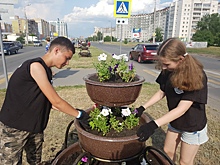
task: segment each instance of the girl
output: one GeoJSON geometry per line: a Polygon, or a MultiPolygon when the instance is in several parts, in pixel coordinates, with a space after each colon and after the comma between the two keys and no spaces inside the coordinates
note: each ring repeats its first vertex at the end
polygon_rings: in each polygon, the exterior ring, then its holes
{"type": "Polygon", "coordinates": [[[162,43],[158,50],[159,61],[157,67],[162,70],[156,81],[160,86],[160,88],[144,105],[137,108],[139,117],[143,112],[143,111],[166,96],[169,112],[163,116],[141,126],[137,132],[140,141],[145,141],[153,134],[156,128],[169,123],[164,146],[164,150],[171,159],[175,162],[177,145],[181,144],[180,153],[180,165],[192,165],[200,145],[208,141],[207,130],[207,120],[205,110],[205,105],[207,102],[207,78],[203,68],[202,64],[186,52],[186,46],[178,39],[174,38],[170,38],[162,43]]]}

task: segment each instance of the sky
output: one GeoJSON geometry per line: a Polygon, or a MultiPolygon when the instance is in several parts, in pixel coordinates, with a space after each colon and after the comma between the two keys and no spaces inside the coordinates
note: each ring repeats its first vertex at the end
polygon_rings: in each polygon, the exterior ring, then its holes
{"type": "MultiPolygon", "coordinates": [[[[30,19],[37,18],[41,18],[47,21],[57,21],[58,19],[66,22],[68,27],[68,35],[71,37],[78,37],[82,36],[85,38],[91,35],[94,31],[94,27],[115,27],[116,18],[114,16],[114,0],[18,0],[18,4],[15,5],[15,14],[24,19],[24,8],[26,5],[26,10],[27,18],[30,19]]],[[[155,0],[132,0],[131,10],[131,14],[151,13],[154,9],[155,4],[155,0]]],[[[161,9],[169,5],[173,0],[156,0],[156,10],[161,9]]]]}

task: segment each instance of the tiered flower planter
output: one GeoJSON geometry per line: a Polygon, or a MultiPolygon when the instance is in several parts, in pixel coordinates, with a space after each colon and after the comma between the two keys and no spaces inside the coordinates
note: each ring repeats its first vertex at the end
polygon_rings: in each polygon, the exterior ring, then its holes
{"type": "MultiPolygon", "coordinates": [[[[142,152],[145,147],[145,143],[137,141],[138,137],[135,135],[124,137],[107,137],[95,135],[90,133],[86,131],[82,128],[77,120],[75,122],[75,127],[78,133],[79,141],[80,144],[85,151],[91,153],[91,155],[97,158],[107,160],[121,160],[130,158],[135,156],[142,152]]],[[[92,101],[101,105],[112,107],[117,107],[127,105],[134,103],[139,95],[140,91],[142,87],[142,83],[144,82],[144,78],[137,75],[134,82],[124,83],[112,83],[93,81],[95,74],[91,74],[84,77],[86,85],[87,92],[92,101]]],[[[144,113],[140,119],[140,124],[142,124],[151,121],[144,113]]]]}

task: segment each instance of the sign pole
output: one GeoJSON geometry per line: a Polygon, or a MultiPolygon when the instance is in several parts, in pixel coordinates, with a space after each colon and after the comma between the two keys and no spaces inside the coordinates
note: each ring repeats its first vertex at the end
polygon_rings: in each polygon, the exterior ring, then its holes
{"type": "Polygon", "coordinates": [[[121,53],[122,41],[122,23],[121,25],[121,29],[120,42],[120,54],[123,54],[121,53]]]}
{"type": "Polygon", "coordinates": [[[131,9],[131,4],[132,0],[114,0],[114,17],[116,17],[116,25],[121,25],[120,28],[121,28],[120,31],[121,31],[120,38],[120,53],[121,55],[122,39],[122,32],[123,24],[128,24],[128,18],[130,17],[131,9]]]}

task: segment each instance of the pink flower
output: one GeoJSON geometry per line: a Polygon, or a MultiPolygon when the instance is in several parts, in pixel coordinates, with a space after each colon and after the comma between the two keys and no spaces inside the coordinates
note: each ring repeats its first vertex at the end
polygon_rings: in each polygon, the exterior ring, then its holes
{"type": "Polygon", "coordinates": [[[83,157],[82,157],[81,161],[83,162],[87,162],[88,160],[89,159],[85,156],[83,157]]]}

